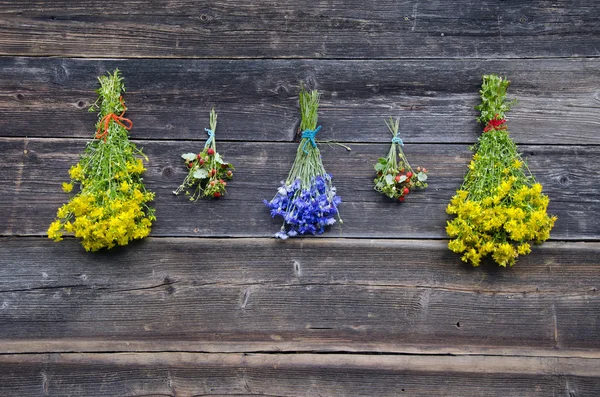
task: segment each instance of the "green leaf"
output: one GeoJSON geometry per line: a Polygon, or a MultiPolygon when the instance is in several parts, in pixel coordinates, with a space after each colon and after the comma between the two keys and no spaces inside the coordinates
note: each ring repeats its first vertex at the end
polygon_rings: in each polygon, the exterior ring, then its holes
{"type": "Polygon", "coordinates": [[[423,182],[427,180],[428,177],[427,176],[424,172],[419,172],[417,175],[418,181],[419,181],[423,182]]]}
{"type": "Polygon", "coordinates": [[[384,185],[381,181],[376,184],[376,188],[380,189],[384,187],[384,185]]]}
{"type": "Polygon", "coordinates": [[[377,163],[376,163],[374,167],[377,172],[383,172],[385,170],[386,166],[386,165],[379,162],[377,163]]]}
{"type": "Polygon", "coordinates": [[[182,158],[188,161],[193,161],[198,156],[194,153],[186,153],[181,155],[182,158]]]}
{"type": "Polygon", "coordinates": [[[202,168],[201,168],[194,171],[193,176],[194,178],[199,179],[204,179],[208,177],[208,172],[206,169],[202,168]]]}
{"type": "Polygon", "coordinates": [[[391,185],[394,183],[394,178],[391,174],[387,174],[385,177],[386,184],[391,185]]]}
{"type": "Polygon", "coordinates": [[[399,178],[398,182],[400,183],[405,181],[407,179],[406,175],[401,175],[399,178]]]}
{"type": "Polygon", "coordinates": [[[220,164],[224,164],[223,160],[219,153],[215,153],[215,158],[216,162],[220,164]]]}

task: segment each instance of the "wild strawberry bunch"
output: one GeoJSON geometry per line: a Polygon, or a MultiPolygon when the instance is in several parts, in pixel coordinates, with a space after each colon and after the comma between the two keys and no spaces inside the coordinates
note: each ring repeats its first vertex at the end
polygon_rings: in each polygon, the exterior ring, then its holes
{"type": "Polygon", "coordinates": [[[340,220],[338,209],[341,199],[336,193],[336,189],[332,184],[332,177],[324,169],[320,152],[315,137],[320,128],[317,124],[318,118],[319,93],[315,90],[308,92],[302,87],[299,95],[300,99],[301,123],[302,138],[293,164],[287,178],[271,201],[263,200],[270,210],[272,217],[280,216],[284,219],[280,231],[273,236],[282,239],[299,235],[312,234],[321,234],[325,231],[325,227],[336,223],[336,217],[340,220]]]}
{"type": "Polygon", "coordinates": [[[72,191],[74,184],[78,184],[80,190],[69,202],[58,209],[57,218],[48,228],[48,237],[56,241],[61,241],[64,233],[71,233],[82,240],[83,247],[88,251],[95,251],[105,248],[109,249],[117,245],[127,245],[129,241],[145,237],[149,234],[155,211],[147,204],[154,199],[154,194],[146,190],[141,178],[145,170],[142,160],[137,156],[147,157],[129,141],[128,131],[132,126],[131,121],[123,117],[126,110],[121,94],[125,90],[120,72],[116,69],[114,73],[99,77],[100,87],[97,91],[99,98],[89,111],[99,110],[96,136],[94,140],[88,143],[78,163],[69,170],[71,181],[63,184],[63,190],[68,193],[72,191]]]}
{"type": "Polygon", "coordinates": [[[530,242],[542,243],[550,237],[550,232],[557,218],[547,214],[548,196],[542,194],[542,186],[536,181],[518,152],[516,145],[509,135],[506,124],[505,115],[515,101],[506,101],[506,91],[510,81],[494,75],[484,75],[481,93],[482,103],[476,108],[482,112],[478,120],[485,125],[484,132],[474,147],[475,152],[463,184],[451,201],[446,211],[456,217],[447,223],[446,231],[451,238],[449,248],[460,255],[463,261],[478,266],[483,258],[489,255],[499,266],[513,266],[518,256],[527,254],[531,251],[530,242]]]}
{"type": "Polygon", "coordinates": [[[217,114],[213,108],[210,114],[210,129],[204,129],[210,135],[202,151],[198,154],[192,153],[186,153],[181,156],[184,160],[188,170],[188,174],[178,189],[173,192],[176,195],[184,191],[186,195],[190,196],[190,200],[196,200],[201,197],[214,198],[218,198],[226,195],[226,181],[232,178],[234,168],[232,164],[225,162],[216,150],[216,141],[214,135],[216,130],[217,120],[217,114]]]}
{"type": "Polygon", "coordinates": [[[426,182],[428,177],[426,168],[417,167],[416,171],[412,169],[405,156],[402,149],[403,142],[398,135],[399,125],[399,120],[391,117],[385,122],[392,134],[392,143],[387,156],[379,158],[377,163],[373,166],[378,176],[374,179],[375,185],[375,190],[393,199],[403,202],[408,194],[415,188],[425,188],[428,186],[426,182]]]}

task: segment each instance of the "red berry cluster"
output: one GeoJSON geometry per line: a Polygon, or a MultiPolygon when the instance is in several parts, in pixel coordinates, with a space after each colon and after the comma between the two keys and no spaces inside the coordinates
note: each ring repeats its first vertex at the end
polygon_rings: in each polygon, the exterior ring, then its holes
{"type": "MultiPolygon", "coordinates": [[[[427,187],[426,180],[427,169],[425,168],[417,167],[415,172],[408,166],[402,166],[396,169],[391,167],[386,170],[378,171],[375,180],[375,190],[380,192],[393,199],[397,199],[401,202],[405,202],[405,197],[415,188],[422,188],[427,187]]],[[[381,159],[380,160],[385,161],[385,159],[381,159]]]]}
{"type": "Polygon", "coordinates": [[[191,195],[191,200],[201,197],[205,197],[220,198],[226,194],[227,180],[231,179],[233,175],[233,168],[232,164],[223,162],[221,157],[213,148],[208,147],[194,157],[183,155],[187,166],[189,170],[188,176],[184,182],[184,185],[188,188],[196,185],[196,189],[194,193],[186,192],[191,195]]]}

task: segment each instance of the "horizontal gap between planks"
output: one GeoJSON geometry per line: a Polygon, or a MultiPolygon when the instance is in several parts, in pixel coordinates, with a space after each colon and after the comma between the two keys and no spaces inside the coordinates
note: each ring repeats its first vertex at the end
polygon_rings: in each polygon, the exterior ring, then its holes
{"type": "MultiPolygon", "coordinates": [[[[384,236],[344,237],[312,236],[293,238],[291,239],[295,241],[306,240],[320,241],[324,243],[333,243],[344,240],[351,241],[357,241],[376,240],[394,242],[424,242],[433,241],[438,242],[450,240],[446,237],[426,237],[422,238],[416,237],[396,237],[384,236]]],[[[167,234],[146,236],[145,240],[150,239],[207,239],[211,240],[228,239],[236,239],[240,240],[244,239],[257,240],[274,240],[273,233],[261,236],[253,235],[212,235],[208,236],[180,235],[171,235],[167,234]]],[[[600,242],[600,235],[596,238],[582,238],[567,239],[563,238],[559,239],[551,238],[545,242],[562,243],[595,243],[600,242]]],[[[47,234],[0,234],[0,238],[47,238],[47,234]]],[[[72,239],[76,238],[72,236],[65,235],[62,240],[72,239]]]]}
{"type": "Polygon", "coordinates": [[[0,58],[20,57],[33,58],[53,58],[99,60],[117,60],[138,59],[142,60],[146,59],[153,60],[159,59],[172,60],[261,60],[270,61],[285,60],[334,61],[416,61],[425,60],[430,61],[474,60],[544,60],[561,59],[570,60],[589,59],[599,59],[600,55],[572,56],[497,56],[475,57],[393,57],[363,58],[341,57],[320,57],[316,58],[312,57],[290,56],[266,57],[256,57],[244,56],[240,57],[226,56],[222,57],[214,56],[200,56],[196,57],[192,56],[185,57],[171,56],[142,56],[118,57],[106,57],[90,56],[71,54],[41,54],[14,53],[10,54],[0,54],[0,58]]]}
{"type": "Polygon", "coordinates": [[[535,358],[539,357],[558,358],[600,359],[600,350],[561,350],[517,348],[484,348],[478,347],[471,351],[467,345],[464,349],[458,348],[421,347],[393,345],[365,346],[359,343],[344,346],[350,348],[346,349],[329,341],[324,348],[308,344],[306,349],[293,350],[304,343],[292,342],[267,344],[263,342],[253,343],[204,343],[212,348],[206,349],[201,348],[202,342],[179,341],[169,341],[170,347],[161,349],[161,341],[142,342],[79,340],[74,343],[70,341],[45,341],[29,340],[17,341],[5,340],[0,342],[0,356],[13,355],[74,354],[82,353],[89,354],[121,354],[126,353],[145,354],[182,353],[216,355],[221,354],[261,354],[275,356],[310,354],[327,356],[336,355],[385,356],[470,357],[494,357],[535,358]],[[134,347],[127,349],[111,349],[107,350],[97,349],[95,345],[104,345],[106,342],[115,345],[127,344],[134,347]],[[28,350],[28,346],[48,343],[57,347],[56,349],[38,350],[28,350]],[[178,343],[185,345],[186,349],[172,348],[178,343]],[[200,347],[196,349],[192,346],[196,344],[200,347]],[[85,349],[86,344],[91,349],[85,349]],[[147,348],[151,345],[157,348],[147,348]]]}
{"type": "MultiPolygon", "coordinates": [[[[92,133],[89,138],[80,137],[58,136],[47,137],[37,136],[4,136],[0,135],[0,139],[9,141],[32,140],[46,141],[57,140],[66,140],[79,142],[88,142],[93,140],[92,133]]],[[[600,147],[600,140],[598,144],[590,143],[579,143],[575,144],[561,143],[517,143],[517,145],[528,146],[551,147],[600,147]]],[[[129,140],[134,143],[139,144],[146,142],[176,143],[183,142],[204,142],[207,140],[202,138],[178,139],[158,139],[154,138],[132,139],[129,140]]],[[[219,139],[218,142],[223,143],[237,143],[260,144],[300,144],[299,140],[287,141],[253,140],[243,140],[219,139]]],[[[343,144],[352,147],[352,145],[390,145],[390,142],[356,141],[332,141],[322,142],[316,141],[322,146],[336,146],[336,144],[343,144]]],[[[445,146],[450,145],[474,145],[477,141],[429,142],[419,142],[411,141],[409,145],[445,146]]],[[[348,150],[341,147],[339,149],[348,150]]]]}

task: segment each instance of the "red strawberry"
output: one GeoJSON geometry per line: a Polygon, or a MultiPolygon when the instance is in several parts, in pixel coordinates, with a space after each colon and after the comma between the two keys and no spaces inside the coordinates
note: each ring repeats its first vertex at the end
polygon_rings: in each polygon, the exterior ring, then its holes
{"type": "Polygon", "coordinates": [[[215,186],[215,181],[210,181],[210,186],[214,186],[213,187],[215,186]]]}
{"type": "Polygon", "coordinates": [[[397,175],[395,178],[395,180],[397,183],[400,182],[400,175],[397,175]]]}
{"type": "Polygon", "coordinates": [[[413,175],[413,174],[410,170],[406,175],[409,180],[413,175]]]}
{"type": "Polygon", "coordinates": [[[199,159],[199,165],[201,165],[201,166],[205,163],[203,159],[199,159]]]}
{"type": "Polygon", "coordinates": [[[211,172],[211,176],[213,176],[217,174],[217,170],[216,169],[212,169],[211,172]]]}
{"type": "Polygon", "coordinates": [[[197,157],[200,161],[201,157],[201,153],[198,153],[197,157]]]}
{"type": "Polygon", "coordinates": [[[219,192],[214,192],[213,195],[214,198],[218,198],[222,196],[221,195],[219,192]]]}
{"type": "Polygon", "coordinates": [[[405,195],[409,194],[410,190],[408,188],[404,188],[403,191],[404,195],[405,195]]]}
{"type": "Polygon", "coordinates": [[[428,172],[426,168],[423,168],[423,172],[426,173],[428,172]]]}
{"type": "Polygon", "coordinates": [[[229,164],[225,163],[226,164],[223,164],[220,166],[224,169],[228,168],[229,164]]]}
{"type": "Polygon", "coordinates": [[[231,170],[227,172],[227,177],[231,178],[233,174],[231,170]]]}
{"type": "Polygon", "coordinates": [[[207,153],[209,155],[214,155],[215,151],[211,148],[208,148],[207,153]]]}
{"type": "Polygon", "coordinates": [[[404,196],[400,196],[402,197],[399,197],[399,200],[400,202],[404,202],[405,199],[404,196]]]}
{"type": "Polygon", "coordinates": [[[189,168],[192,168],[193,166],[193,164],[194,163],[190,162],[187,164],[189,168]]]}

